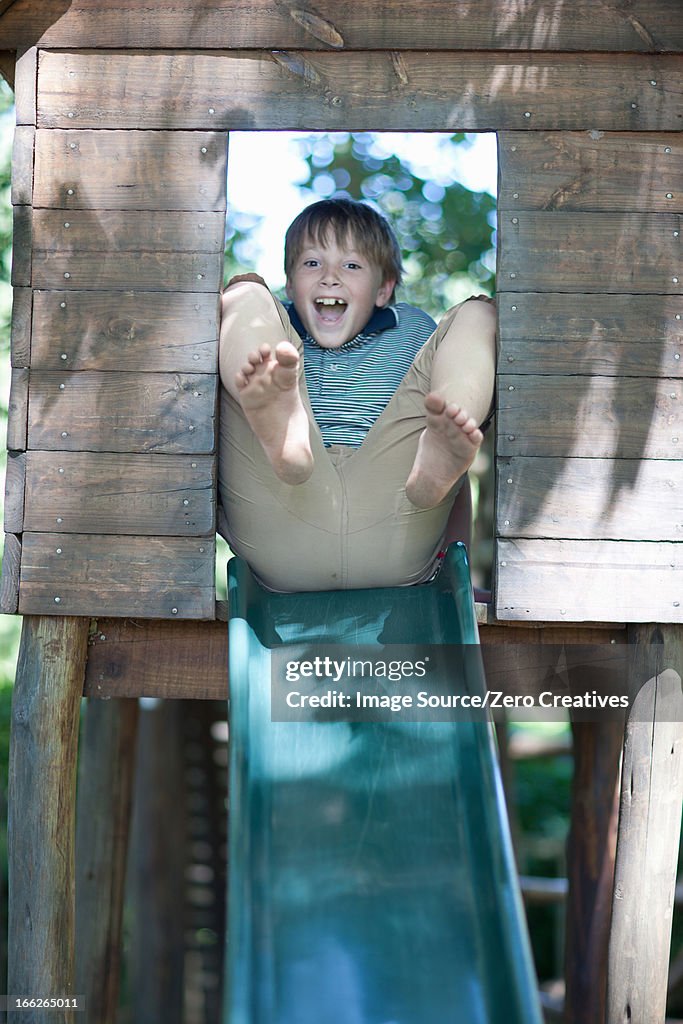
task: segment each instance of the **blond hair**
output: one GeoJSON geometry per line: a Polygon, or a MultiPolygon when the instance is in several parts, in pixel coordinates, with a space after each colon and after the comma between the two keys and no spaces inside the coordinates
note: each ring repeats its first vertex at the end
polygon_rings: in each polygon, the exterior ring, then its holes
{"type": "Polygon", "coordinates": [[[343,246],[351,242],[359,252],[379,268],[383,276],[383,281],[395,280],[398,285],[402,279],[402,261],[401,252],[394,232],[386,218],[365,203],[351,199],[341,198],[319,201],[305,208],[294,220],[288,229],[285,238],[285,272],[289,278],[297,261],[308,241],[319,246],[325,246],[330,233],[338,245],[343,246]]]}

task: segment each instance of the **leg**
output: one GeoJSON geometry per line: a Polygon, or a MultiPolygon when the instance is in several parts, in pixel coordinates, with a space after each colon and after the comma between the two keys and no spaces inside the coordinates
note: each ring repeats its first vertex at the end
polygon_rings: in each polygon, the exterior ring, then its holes
{"type": "Polygon", "coordinates": [[[272,297],[265,287],[251,282],[239,282],[228,287],[223,294],[219,360],[221,380],[226,390],[240,405],[251,428],[261,444],[276,475],[290,485],[303,483],[312,473],[313,463],[309,435],[309,422],[299,386],[301,363],[300,353],[290,340],[283,340],[284,328],[272,297]]]}
{"type": "Polygon", "coordinates": [[[440,503],[456,482],[469,468],[484,437],[478,426],[484,419],[490,407],[495,377],[495,311],[492,304],[474,299],[461,305],[447,322],[445,333],[434,355],[431,372],[431,389],[425,399],[427,425],[420,438],[416,457],[406,485],[406,495],[416,507],[431,508],[440,503]]]}

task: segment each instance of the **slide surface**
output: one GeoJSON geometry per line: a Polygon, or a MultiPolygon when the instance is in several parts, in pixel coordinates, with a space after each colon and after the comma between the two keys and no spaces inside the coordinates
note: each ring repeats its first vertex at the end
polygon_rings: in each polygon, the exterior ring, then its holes
{"type": "MultiPolygon", "coordinates": [[[[465,550],[460,544],[449,548],[442,571],[434,582],[416,587],[281,595],[263,591],[240,560],[230,562],[230,746],[228,927],[224,1024],[542,1024],[490,724],[482,722],[271,721],[271,650],[283,646],[296,657],[314,652],[317,644],[371,644],[380,655],[384,644],[476,644],[478,640],[465,550]]],[[[484,683],[480,675],[457,684],[476,691],[484,683]]]]}

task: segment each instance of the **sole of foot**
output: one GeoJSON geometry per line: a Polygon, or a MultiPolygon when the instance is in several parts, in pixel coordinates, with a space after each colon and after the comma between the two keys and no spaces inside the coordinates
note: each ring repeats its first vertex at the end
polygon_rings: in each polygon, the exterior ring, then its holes
{"type": "Polygon", "coordinates": [[[308,416],[302,401],[298,383],[300,356],[290,341],[282,341],[273,349],[266,343],[248,354],[247,361],[235,377],[239,400],[247,420],[263,448],[274,471],[280,480],[291,485],[303,484],[311,475],[313,467],[308,416]]]}
{"type": "Polygon", "coordinates": [[[419,440],[417,454],[406,485],[406,494],[412,504],[419,508],[433,508],[443,500],[456,482],[470,467],[483,440],[483,435],[474,419],[460,406],[447,402],[438,394],[430,393],[425,398],[426,426],[419,440]]]}

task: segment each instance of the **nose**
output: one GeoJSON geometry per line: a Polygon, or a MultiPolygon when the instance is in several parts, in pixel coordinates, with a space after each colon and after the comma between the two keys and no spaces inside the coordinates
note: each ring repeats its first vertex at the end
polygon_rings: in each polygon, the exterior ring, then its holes
{"type": "Polygon", "coordinates": [[[323,267],[321,270],[320,282],[321,286],[330,287],[334,287],[339,286],[339,276],[335,269],[330,267],[323,267]]]}

